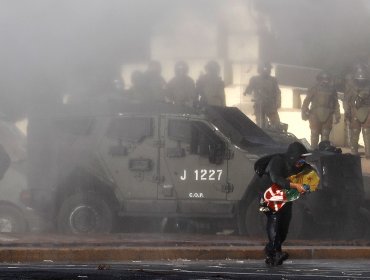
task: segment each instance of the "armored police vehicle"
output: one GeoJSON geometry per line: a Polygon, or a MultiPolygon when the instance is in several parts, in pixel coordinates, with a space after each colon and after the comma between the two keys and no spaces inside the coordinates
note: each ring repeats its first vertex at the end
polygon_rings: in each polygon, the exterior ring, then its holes
{"type": "MultiPolygon", "coordinates": [[[[113,228],[117,217],[157,217],[199,219],[230,219],[237,222],[241,233],[260,234],[263,230],[258,211],[257,198],[261,190],[253,168],[255,161],[263,155],[285,151],[288,144],[297,140],[293,135],[280,132],[268,133],[258,127],[237,108],[229,107],[211,107],[198,111],[191,108],[177,106],[170,104],[156,104],[134,103],[124,99],[116,99],[106,101],[63,106],[47,110],[37,110],[30,115],[28,142],[30,163],[29,184],[32,190],[33,205],[59,230],[66,233],[91,233],[110,232],[113,228]]],[[[301,226],[295,232],[300,233],[301,226]]]]}
{"type": "Polygon", "coordinates": [[[27,207],[28,201],[28,191],[26,165],[27,161],[26,154],[26,140],[24,134],[15,126],[13,122],[0,112],[0,233],[23,233],[27,231],[32,231],[37,232],[43,229],[42,221],[32,208],[27,207]]]}

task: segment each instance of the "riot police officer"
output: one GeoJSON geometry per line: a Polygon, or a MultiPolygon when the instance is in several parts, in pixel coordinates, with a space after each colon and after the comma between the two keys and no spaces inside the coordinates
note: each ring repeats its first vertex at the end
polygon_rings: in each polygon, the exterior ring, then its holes
{"type": "Polygon", "coordinates": [[[272,67],[269,62],[259,64],[258,69],[259,76],[254,76],[250,79],[249,84],[244,91],[244,95],[253,93],[254,105],[254,114],[256,117],[256,122],[260,127],[265,128],[267,125],[267,117],[272,128],[276,128],[280,127],[280,120],[278,112],[278,108],[280,108],[281,104],[281,92],[279,88],[278,83],[276,78],[271,76],[271,71],[272,67]]]}
{"type": "Polygon", "coordinates": [[[112,94],[119,96],[122,96],[126,94],[125,85],[125,83],[122,77],[116,77],[112,82],[113,85],[112,94]]]}
{"type": "Polygon", "coordinates": [[[329,140],[329,136],[332,129],[333,117],[336,124],[340,122],[340,112],[337,92],[334,87],[331,75],[324,70],[317,75],[317,84],[309,90],[307,95],[303,102],[301,111],[303,120],[309,120],[311,132],[311,145],[313,149],[316,149],[319,142],[320,134],[321,136],[321,141],[329,140]]]}
{"type": "Polygon", "coordinates": [[[126,94],[132,99],[137,99],[141,100],[145,99],[145,91],[144,78],[144,74],[140,71],[136,70],[131,73],[131,84],[130,88],[126,91],[126,94]]]}
{"type": "Polygon", "coordinates": [[[145,96],[146,101],[155,101],[164,102],[165,100],[165,91],[166,83],[164,79],[161,75],[162,69],[160,62],[156,61],[150,61],[147,68],[146,72],[143,73],[143,80],[144,91],[143,93],[145,96]]]}
{"type": "Polygon", "coordinates": [[[185,105],[189,106],[193,106],[193,102],[195,95],[195,84],[192,78],[191,79],[188,75],[189,68],[186,62],[182,61],[178,61],[175,65],[174,71],[175,75],[168,83],[166,91],[166,97],[168,102],[175,104],[185,105]]]}
{"type": "Polygon", "coordinates": [[[369,116],[370,104],[370,93],[369,76],[368,69],[362,65],[358,65],[354,71],[353,78],[353,82],[346,95],[348,106],[348,114],[350,115],[351,141],[350,140],[351,151],[354,155],[358,153],[358,147],[359,135],[362,129],[365,147],[365,154],[366,158],[370,158],[370,120],[369,116]]]}
{"type": "Polygon", "coordinates": [[[220,65],[215,61],[209,61],[205,66],[205,74],[201,75],[198,79],[196,83],[196,100],[201,106],[203,105],[226,106],[224,86],[224,83],[220,76],[220,65]]]}

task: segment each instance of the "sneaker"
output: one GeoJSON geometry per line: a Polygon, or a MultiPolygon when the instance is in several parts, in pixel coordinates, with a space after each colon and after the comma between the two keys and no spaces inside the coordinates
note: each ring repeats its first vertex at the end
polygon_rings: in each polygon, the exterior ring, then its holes
{"type": "Polygon", "coordinates": [[[265,264],[269,266],[273,266],[274,264],[274,257],[270,256],[266,256],[265,260],[265,264]]]}

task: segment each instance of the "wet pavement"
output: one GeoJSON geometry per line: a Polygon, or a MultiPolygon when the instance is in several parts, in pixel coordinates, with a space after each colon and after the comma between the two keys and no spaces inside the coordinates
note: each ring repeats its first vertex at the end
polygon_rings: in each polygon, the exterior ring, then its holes
{"type": "Polygon", "coordinates": [[[115,263],[93,264],[65,265],[46,264],[38,265],[1,265],[0,268],[1,279],[51,279],[55,280],[74,279],[108,279],[112,280],[119,279],[235,279],[349,279],[370,279],[370,269],[367,261],[362,260],[358,261],[316,260],[288,260],[282,266],[274,267],[267,267],[262,260],[226,260],[220,261],[208,260],[202,261],[177,260],[173,261],[149,262],[142,261],[115,263]]]}

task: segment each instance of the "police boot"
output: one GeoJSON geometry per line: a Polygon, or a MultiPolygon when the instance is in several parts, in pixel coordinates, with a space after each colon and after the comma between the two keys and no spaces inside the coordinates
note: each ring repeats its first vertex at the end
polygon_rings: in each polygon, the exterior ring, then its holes
{"type": "Polygon", "coordinates": [[[356,128],[354,129],[352,129],[351,138],[350,146],[351,150],[351,153],[357,155],[358,153],[358,143],[359,139],[360,129],[356,128]]]}
{"type": "Polygon", "coordinates": [[[322,129],[321,140],[322,141],[329,141],[329,138],[330,132],[332,130],[328,129],[322,129]]]}
{"type": "Polygon", "coordinates": [[[364,128],[363,131],[363,137],[365,148],[365,157],[368,159],[370,159],[370,128],[364,128]]]}
{"type": "Polygon", "coordinates": [[[318,145],[319,139],[319,133],[316,131],[312,131],[311,129],[311,145],[312,149],[316,149],[318,145]]]}

